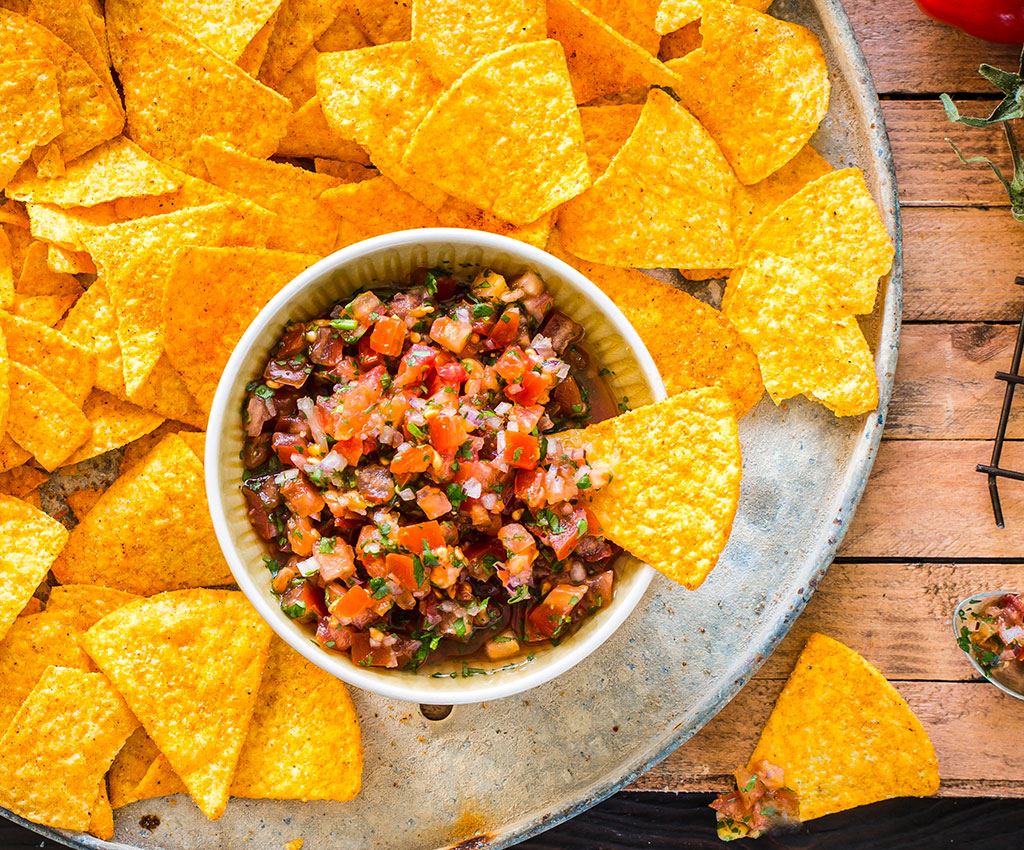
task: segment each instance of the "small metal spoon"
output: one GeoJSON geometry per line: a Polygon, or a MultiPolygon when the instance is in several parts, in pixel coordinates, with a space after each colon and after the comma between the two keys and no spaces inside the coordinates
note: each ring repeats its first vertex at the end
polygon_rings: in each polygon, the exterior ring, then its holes
{"type": "MultiPolygon", "coordinates": [[[[1016,665],[1008,670],[997,670],[1002,676],[998,677],[991,672],[987,672],[974,655],[974,643],[970,643],[964,651],[975,670],[985,679],[1006,694],[1020,700],[1024,700],[1024,666],[1016,665]]],[[[1018,595],[1016,591],[998,590],[975,594],[961,601],[955,608],[952,620],[953,632],[959,643],[962,628],[971,616],[983,608],[994,599],[1007,594],[1018,595]]]]}

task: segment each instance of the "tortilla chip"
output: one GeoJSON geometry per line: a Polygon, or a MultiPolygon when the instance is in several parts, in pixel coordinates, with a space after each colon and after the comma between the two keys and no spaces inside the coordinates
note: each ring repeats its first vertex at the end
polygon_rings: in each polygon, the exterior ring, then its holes
{"type": "Polygon", "coordinates": [[[80,295],[82,291],[81,284],[70,275],[53,272],[48,265],[48,245],[36,241],[28,246],[23,260],[21,272],[16,285],[16,293],[23,295],[80,295]]]}
{"type": "Polygon", "coordinates": [[[67,494],[66,499],[76,519],[80,521],[92,508],[104,491],[97,488],[88,488],[67,494]]]}
{"type": "Polygon", "coordinates": [[[131,401],[144,409],[154,411],[163,417],[187,424],[197,428],[205,428],[208,416],[200,407],[187,388],[181,376],[171,364],[165,352],[161,355],[152,371],[133,395],[131,401]]]}
{"type": "Polygon", "coordinates": [[[627,0],[627,5],[631,6],[640,19],[650,24],[659,34],[666,35],[696,21],[719,5],[735,5],[750,8],[764,13],[771,4],[772,0],[713,0],[645,0],[627,0]]]}
{"type": "Polygon", "coordinates": [[[205,452],[206,436],[206,432],[200,431],[178,431],[177,434],[188,446],[199,460],[203,463],[205,452]]]}
{"type": "Polygon", "coordinates": [[[30,159],[34,163],[39,176],[46,178],[54,178],[63,175],[65,171],[65,161],[60,149],[54,142],[44,147],[37,148],[32,152],[30,159]]]}
{"type": "Polygon", "coordinates": [[[817,632],[811,635],[774,707],[751,758],[751,763],[763,759],[783,768],[786,784],[798,793],[801,820],[809,820],[886,799],[936,794],[940,781],[937,757],[925,729],[897,690],[885,678],[882,673],[849,647],[817,632]]]}
{"type": "Polygon", "coordinates": [[[344,0],[284,0],[281,6],[276,26],[270,38],[266,55],[259,71],[259,80],[272,88],[277,86],[291,69],[344,10],[344,0]]]}
{"type": "Polygon", "coordinates": [[[439,226],[475,229],[507,236],[544,249],[549,240],[554,222],[554,211],[547,213],[534,222],[519,227],[466,203],[450,197],[438,212],[439,226]]]}
{"type": "Polygon", "coordinates": [[[628,40],[640,46],[650,53],[657,55],[661,36],[646,22],[641,20],[629,1],[617,0],[584,0],[583,6],[628,40]]]}
{"type": "Polygon", "coordinates": [[[24,296],[16,295],[14,304],[10,310],[13,314],[53,328],[59,322],[76,300],[75,295],[63,296],[24,296]]]}
{"type": "Polygon", "coordinates": [[[186,162],[194,140],[205,133],[221,138],[258,157],[271,156],[286,131],[291,108],[287,100],[193,38],[169,26],[160,16],[149,16],[149,26],[139,23],[145,7],[139,8],[140,0],[108,0],[106,7],[110,35],[123,59],[116,65],[123,86],[130,136],[145,150],[158,159],[174,163],[186,162]]]}
{"type": "Polygon", "coordinates": [[[104,618],[85,634],[85,645],[92,658],[112,681],[187,788],[201,810],[211,819],[219,818],[226,806],[231,779],[252,718],[272,632],[239,591],[190,590],[163,594],[126,605],[104,618]]]}
{"type": "Polygon", "coordinates": [[[232,796],[262,799],[297,800],[352,800],[360,790],[363,758],[358,718],[346,686],[338,679],[310,663],[278,638],[272,643],[256,706],[231,787],[232,796]]]}
{"type": "Polygon", "coordinates": [[[160,163],[127,138],[118,137],[99,146],[69,165],[63,177],[52,180],[44,180],[30,174],[21,174],[7,189],[8,195],[23,201],[52,204],[61,207],[88,207],[120,198],[166,194],[179,188],[182,180],[174,178],[175,172],[160,163]]]}
{"type": "Polygon", "coordinates": [[[629,138],[592,188],[563,206],[558,223],[565,249],[577,256],[608,265],[649,268],[664,267],[732,267],[737,256],[733,232],[733,198],[738,185],[729,166],[712,138],[696,119],[664,91],[653,89],[629,138]]]}
{"type": "Polygon", "coordinates": [[[30,203],[27,207],[31,229],[31,234],[35,239],[73,251],[83,251],[85,247],[80,234],[96,226],[105,226],[119,220],[113,204],[108,203],[89,208],[62,209],[54,206],[30,203]]]}
{"type": "Polygon", "coordinates": [[[369,163],[369,158],[361,146],[350,139],[344,137],[330,127],[325,117],[319,101],[314,92],[313,96],[293,113],[289,122],[287,133],[280,143],[277,152],[278,156],[301,157],[307,158],[320,156],[335,158],[352,159],[369,163]]]}
{"type": "Polygon", "coordinates": [[[276,26],[280,10],[280,4],[274,11],[253,38],[248,43],[235,63],[250,76],[256,77],[260,67],[265,59],[271,37],[276,26]]]}
{"type": "Polygon", "coordinates": [[[632,132],[642,111],[641,104],[619,104],[602,106],[584,107],[579,110],[585,141],[591,177],[595,181],[606,171],[609,164],[625,143],[632,132]]]}
{"type": "Polygon", "coordinates": [[[49,142],[60,134],[63,127],[57,83],[57,69],[51,62],[40,59],[20,62],[0,62],[0,189],[4,188],[37,146],[49,142]]]}
{"type": "Polygon", "coordinates": [[[0,730],[6,729],[22,703],[38,682],[48,667],[58,666],[88,671],[92,665],[81,644],[82,631],[67,612],[47,611],[18,617],[14,620],[0,644],[0,679],[5,685],[0,691],[0,730]]]}
{"type": "Polygon", "coordinates": [[[97,366],[95,386],[99,389],[124,398],[125,391],[120,348],[116,335],[117,319],[105,285],[101,279],[94,282],[70,310],[62,328],[62,333],[68,338],[93,353],[97,366]]]}
{"type": "Polygon", "coordinates": [[[15,290],[12,246],[5,230],[0,227],[0,308],[8,309],[12,306],[15,296],[15,290]]]}
{"type": "Polygon", "coordinates": [[[203,410],[208,411],[224,367],[236,343],[264,305],[286,284],[320,258],[315,255],[242,248],[188,248],[180,254],[170,276],[164,305],[165,343],[168,357],[203,410]]]}
{"type": "Polygon", "coordinates": [[[594,492],[589,503],[607,538],[689,590],[698,588],[717,563],[729,537],[740,494],[741,460],[738,424],[732,400],[718,386],[687,391],[565,435],[559,441],[586,448],[588,461],[610,468],[613,477],[607,485],[594,492]]]}
{"type": "Polygon", "coordinates": [[[276,220],[269,230],[269,246],[293,251],[324,255],[331,252],[337,236],[338,216],[318,198],[326,190],[342,184],[334,178],[286,164],[270,162],[252,157],[222,141],[204,136],[196,143],[194,154],[204,165],[210,182],[253,201],[276,215],[276,220]]]}
{"type": "Polygon", "coordinates": [[[137,595],[113,588],[95,585],[74,584],[70,585],[59,585],[53,588],[47,601],[47,612],[61,615],[83,632],[111,612],[139,598],[137,595]]]}
{"type": "Polygon", "coordinates": [[[370,237],[400,230],[440,226],[438,214],[406,193],[387,177],[382,176],[356,183],[346,184],[325,192],[321,198],[341,215],[341,219],[336,248],[341,248],[370,237]]]}
{"type": "Polygon", "coordinates": [[[154,430],[164,421],[163,417],[100,390],[94,390],[83,403],[83,412],[92,425],[91,437],[70,456],[65,464],[78,463],[125,445],[154,430]]]}
{"type": "Polygon", "coordinates": [[[107,778],[109,789],[109,800],[113,808],[121,808],[143,798],[136,795],[136,790],[154,761],[160,756],[159,749],[143,728],[139,727],[133,732],[115,758],[110,768],[107,778]]]}
{"type": "Polygon", "coordinates": [[[553,39],[511,46],[482,58],[438,98],[414,132],[403,159],[403,166],[449,193],[517,225],[528,224],[585,189],[590,182],[582,131],[561,46],[553,39]]]}
{"type": "Polygon", "coordinates": [[[700,47],[702,43],[699,21],[694,21],[662,37],[658,55],[663,62],[668,63],[672,60],[680,58],[692,52],[700,47]]]}
{"type": "Polygon", "coordinates": [[[324,53],[352,50],[369,46],[373,43],[355,21],[352,12],[346,11],[338,15],[310,49],[305,52],[299,60],[275,88],[280,93],[289,98],[297,108],[315,96],[316,61],[319,54],[324,53]]]}
{"type": "Polygon", "coordinates": [[[49,269],[57,273],[73,275],[82,274],[96,274],[96,268],[88,254],[81,252],[75,252],[50,244],[47,248],[47,257],[46,262],[49,269]]]}
{"type": "Polygon", "coordinates": [[[824,279],[790,259],[759,252],[750,258],[744,268],[736,270],[730,278],[723,301],[723,312],[756,352],[766,389],[776,403],[800,394],[821,402],[838,416],[852,416],[874,410],[878,402],[877,382],[873,357],[857,321],[844,306],[838,292],[824,279]]]}
{"type": "Polygon", "coordinates": [[[156,364],[163,350],[162,306],[165,283],[177,252],[189,244],[216,244],[265,245],[272,218],[268,212],[255,219],[224,204],[211,204],[206,206],[189,208],[164,215],[118,223],[83,234],[83,239],[103,277],[118,319],[117,334],[121,351],[127,397],[132,400],[156,364]]]}
{"type": "Polygon", "coordinates": [[[751,253],[762,251],[786,257],[814,271],[828,282],[838,295],[843,309],[855,314],[872,313],[880,277],[890,270],[894,254],[893,244],[859,168],[830,172],[808,184],[762,220],[748,241],[747,251],[751,253]]]}
{"type": "Polygon", "coordinates": [[[646,49],[629,41],[604,21],[575,0],[547,0],[547,24],[549,37],[558,40],[564,49],[577,103],[585,103],[608,94],[650,85],[674,86],[679,82],[670,70],[646,49]]]}
{"type": "Polygon", "coordinates": [[[150,15],[161,14],[178,28],[230,62],[236,62],[247,47],[281,5],[281,0],[247,0],[243,3],[228,0],[144,0],[150,15]]]}
{"type": "Polygon", "coordinates": [[[143,800],[189,793],[185,785],[171,766],[166,756],[159,754],[149,767],[145,774],[134,790],[135,799],[143,800]]]}
{"type": "Polygon", "coordinates": [[[451,83],[483,56],[514,44],[541,40],[547,36],[544,0],[483,0],[470,4],[455,0],[413,0],[411,20],[412,40],[436,77],[444,83],[451,83]]]}
{"type": "Polygon", "coordinates": [[[760,182],[795,156],[808,142],[828,110],[830,86],[826,61],[816,36],[803,27],[736,5],[720,2],[712,5],[701,21],[702,47],[668,65],[685,80],[677,88],[682,101],[701,121],[716,140],[743,184],[760,182]]]}
{"type": "Polygon", "coordinates": [[[202,463],[179,437],[171,434],[159,443],[140,465],[121,475],[71,533],[67,547],[52,568],[61,583],[93,584],[114,587],[143,596],[168,590],[233,583],[233,579],[217,545],[205,497],[202,463]]]}
{"type": "Polygon", "coordinates": [[[623,269],[591,263],[566,254],[557,244],[547,246],[549,251],[572,265],[597,286],[613,301],[640,336],[655,362],[669,395],[707,386],[719,386],[732,400],[739,418],[754,406],[763,394],[762,380],[754,352],[732,324],[715,308],[675,288],[634,269],[623,269]]]}
{"type": "Polygon", "coordinates": [[[94,384],[97,372],[96,359],[89,350],[50,327],[24,318],[0,312],[0,323],[6,340],[9,359],[35,370],[50,381],[77,406],[82,406],[94,384]]]}
{"type": "Polygon", "coordinates": [[[99,783],[99,791],[90,816],[90,824],[88,832],[94,836],[104,840],[110,840],[114,834],[114,826],[113,813],[109,798],[106,779],[102,776],[99,783]]]}
{"type": "Polygon", "coordinates": [[[120,132],[125,121],[119,105],[83,58],[43,26],[25,17],[0,8],[0,62],[40,60],[56,66],[56,82],[61,110],[62,130],[52,139],[64,161],[69,162],[120,132]]]}
{"type": "Polygon", "coordinates": [[[315,158],[314,162],[316,173],[323,173],[337,178],[343,183],[356,183],[379,176],[380,172],[376,168],[358,161],[351,161],[320,158],[315,158]]]}
{"type": "Polygon", "coordinates": [[[345,5],[347,10],[373,43],[379,45],[392,42],[405,41],[411,39],[411,3],[406,0],[347,0],[345,5]]]}
{"type": "Polygon", "coordinates": [[[24,450],[14,442],[10,435],[5,433],[0,440],[0,472],[5,472],[18,467],[22,465],[32,457],[31,453],[24,450]]]}
{"type": "Polygon", "coordinates": [[[49,471],[56,469],[81,445],[90,437],[91,426],[79,406],[38,371],[12,360],[8,363],[11,399],[7,423],[7,432],[20,446],[34,455],[41,466],[49,471]]]}
{"type": "MultiPolygon", "coordinates": [[[[84,831],[90,827],[96,807],[102,804],[98,790],[105,774],[117,752],[138,724],[123,700],[102,674],[61,667],[50,667],[29,695],[0,740],[0,805],[33,822],[54,827],[84,831]]],[[[99,814],[97,825],[107,820],[99,814]]]]}
{"type": "Polygon", "coordinates": [[[0,473],[0,494],[11,496],[16,498],[23,499],[30,493],[38,488],[49,479],[48,475],[32,466],[22,465],[0,473]]]}

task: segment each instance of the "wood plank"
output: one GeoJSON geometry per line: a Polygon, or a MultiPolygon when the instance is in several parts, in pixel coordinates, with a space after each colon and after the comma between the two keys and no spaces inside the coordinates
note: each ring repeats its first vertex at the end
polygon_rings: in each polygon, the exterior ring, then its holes
{"type": "Polygon", "coordinates": [[[1020,52],[1016,46],[987,43],[925,17],[911,1],[894,3],[889,0],[859,0],[844,4],[879,91],[885,93],[963,92],[992,92],[991,86],[978,75],[978,67],[983,61],[1010,70],[1017,69],[1020,52]]]}
{"type": "MultiPolygon", "coordinates": [[[[942,795],[963,796],[991,793],[995,786],[1003,796],[1024,797],[1024,759],[1020,747],[1020,730],[1024,724],[1024,702],[1013,700],[986,683],[918,682],[893,682],[927,730],[939,756],[942,795]]],[[[729,787],[729,774],[738,764],[745,763],[784,683],[780,680],[754,680],[704,729],[641,779],[631,788],[684,791],[722,790],[729,787]]]]}
{"type": "MultiPolygon", "coordinates": [[[[994,524],[985,477],[975,471],[975,464],[989,461],[992,443],[985,441],[884,440],[863,498],[840,551],[841,556],[865,558],[899,558],[907,561],[922,560],[947,561],[954,558],[975,558],[981,560],[1012,558],[1024,562],[1024,482],[1005,481],[999,484],[1007,528],[1000,530],[994,524]]],[[[1024,442],[1007,442],[1003,464],[1024,471],[1024,442]]]]}
{"type": "MultiPolygon", "coordinates": [[[[996,370],[1009,370],[1018,329],[1016,325],[959,324],[908,325],[903,328],[893,396],[887,419],[885,436],[889,438],[958,439],[989,439],[994,437],[1005,392],[1005,384],[993,378],[996,370]]],[[[1024,392],[1012,409],[1008,437],[1024,437],[1024,392]]]]}
{"type": "Polygon", "coordinates": [[[1024,588],[1024,569],[1019,565],[995,564],[966,565],[940,564],[834,564],[785,640],[755,676],[759,679],[786,679],[811,632],[828,633],[870,659],[891,680],[915,680],[974,681],[978,677],[955,642],[950,622],[955,605],[963,598],[983,590],[1024,588]],[[889,615],[879,621],[879,612],[889,615]]]}
{"type": "MultiPolygon", "coordinates": [[[[946,140],[951,139],[956,142],[965,156],[988,156],[1002,166],[1009,168],[1009,157],[1001,131],[995,128],[971,129],[949,122],[939,101],[885,101],[882,106],[896,165],[901,202],[905,204],[939,206],[987,205],[1008,206],[1006,192],[985,166],[971,166],[961,163],[946,140]]],[[[991,108],[992,103],[976,103],[960,104],[971,114],[980,114],[991,108]]]]}
{"type": "MultiPolygon", "coordinates": [[[[1024,230],[1010,215],[1007,209],[904,207],[903,216],[905,277],[904,321],[1019,321],[1024,305],[1024,287],[1014,285],[1015,275],[1024,274],[1024,230]]],[[[977,179],[986,179],[984,174],[974,174],[977,179]]],[[[914,180],[913,175],[906,175],[906,180],[914,180]]]]}

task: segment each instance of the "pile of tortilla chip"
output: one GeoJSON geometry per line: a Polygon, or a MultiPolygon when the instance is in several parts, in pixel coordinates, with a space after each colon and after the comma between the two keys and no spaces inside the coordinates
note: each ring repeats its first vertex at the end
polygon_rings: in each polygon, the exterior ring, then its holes
{"type": "Polygon", "coordinates": [[[736,772],[748,779],[743,787],[720,797],[712,806],[717,809],[719,836],[725,840],[756,836],[776,818],[770,809],[772,791],[779,789],[796,797],[801,822],[895,797],[930,796],[937,792],[940,782],[938,761],[928,734],[904,699],[879,670],[853,650],[833,638],[817,633],[810,636],[763,730],[746,769],[736,772]]]}

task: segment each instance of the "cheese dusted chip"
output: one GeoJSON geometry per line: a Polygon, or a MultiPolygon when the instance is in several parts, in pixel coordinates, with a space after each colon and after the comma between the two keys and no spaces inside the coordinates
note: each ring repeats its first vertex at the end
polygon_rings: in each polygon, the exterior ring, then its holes
{"type": "Polygon", "coordinates": [[[416,175],[437,185],[443,190],[515,224],[527,224],[583,191],[590,183],[582,131],[561,46],[551,39],[508,47],[478,61],[438,98],[414,132],[402,163],[416,175]]]}
{"type": "Polygon", "coordinates": [[[344,0],[283,0],[274,29],[270,35],[266,52],[258,74],[260,81],[275,88],[304,54],[330,26],[345,8],[344,0]]]}
{"type": "Polygon", "coordinates": [[[691,114],[663,91],[652,90],[631,135],[591,189],[564,205],[557,221],[565,249],[577,256],[607,265],[655,268],[731,267],[737,258],[734,240],[733,205],[737,182],[728,164],[712,138],[691,114]]]}
{"type": "Polygon", "coordinates": [[[101,390],[94,390],[84,401],[83,412],[91,424],[92,430],[89,439],[67,460],[68,464],[78,463],[125,445],[151,432],[164,421],[164,417],[101,390]]]}
{"type": "Polygon", "coordinates": [[[113,588],[96,585],[70,584],[53,587],[47,600],[46,611],[54,615],[59,614],[71,622],[83,632],[112,611],[139,598],[137,595],[113,588]]]}
{"type": "Polygon", "coordinates": [[[345,137],[329,125],[322,109],[319,99],[315,93],[292,114],[286,135],[278,145],[277,156],[310,158],[323,157],[354,160],[369,164],[369,158],[362,147],[350,139],[345,137]]]}
{"type": "Polygon", "coordinates": [[[39,464],[49,471],[56,469],[80,446],[88,439],[91,433],[91,425],[78,404],[67,396],[51,381],[39,372],[12,359],[8,364],[10,389],[10,405],[7,422],[7,431],[17,444],[34,455],[39,464]]]}
{"type": "Polygon", "coordinates": [[[175,25],[229,61],[235,62],[282,4],[282,0],[247,0],[243,4],[233,0],[143,0],[147,8],[162,15],[175,25]]]}
{"type": "Polygon", "coordinates": [[[611,471],[611,481],[594,492],[589,503],[606,537],[687,589],[697,589],[714,567],[728,540],[739,499],[741,464],[738,424],[732,400],[718,386],[688,391],[589,426],[584,429],[559,435],[559,443],[586,449],[587,463],[601,465],[611,471]]]}
{"type": "Polygon", "coordinates": [[[4,188],[37,146],[45,144],[59,135],[63,126],[57,83],[57,68],[51,63],[43,59],[0,62],[0,189],[4,188]]]}
{"type": "Polygon", "coordinates": [[[790,259],[758,252],[730,276],[723,302],[723,311],[756,353],[766,389],[776,404],[800,393],[820,402],[839,416],[853,416],[873,410],[878,404],[877,382],[873,357],[857,321],[843,305],[841,297],[828,281],[790,259]]]}
{"type": "Polygon", "coordinates": [[[272,632],[240,592],[196,589],[162,594],[121,607],[90,628],[84,638],[88,653],[113,683],[202,810],[211,820],[220,817],[226,807],[231,780],[249,728],[269,650],[272,632]]]}
{"type": "Polygon", "coordinates": [[[159,756],[159,749],[141,726],[132,733],[111,764],[107,779],[109,790],[109,800],[112,807],[116,809],[130,804],[142,798],[137,796],[137,789],[152,764],[159,756]]]}
{"type": "Polygon", "coordinates": [[[95,383],[97,368],[95,356],[86,348],[68,338],[64,334],[38,322],[5,313],[0,313],[0,322],[7,345],[7,353],[11,360],[33,369],[48,379],[76,405],[82,406],[95,383]]]}
{"type": "Polygon", "coordinates": [[[579,112],[584,135],[591,175],[595,181],[606,171],[609,164],[625,143],[634,129],[642,110],[641,104],[617,104],[579,108],[579,112]]]}

